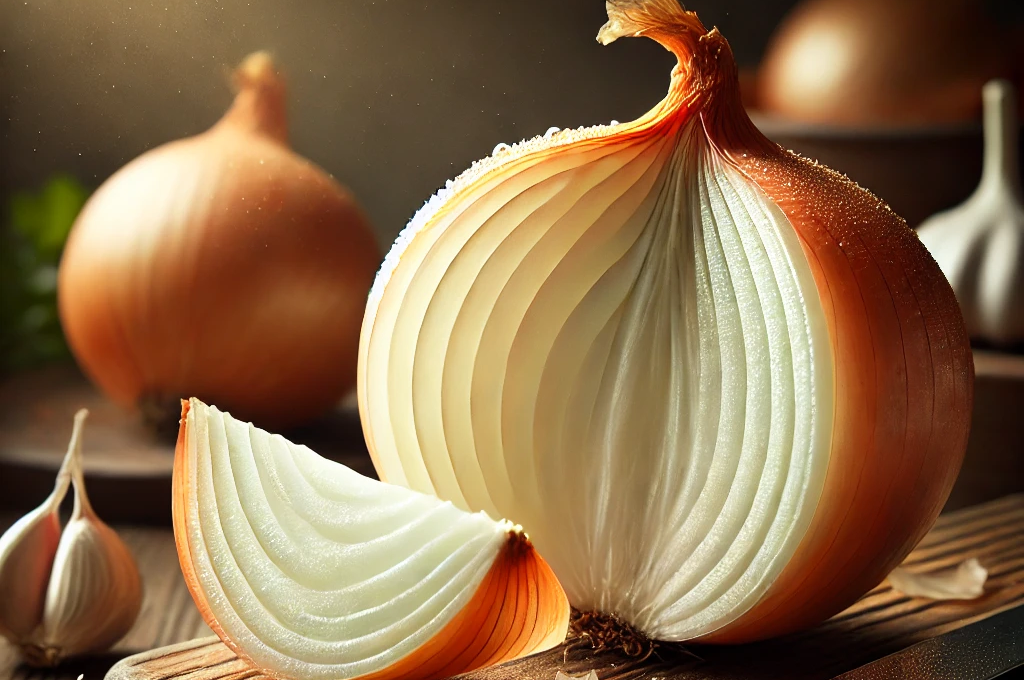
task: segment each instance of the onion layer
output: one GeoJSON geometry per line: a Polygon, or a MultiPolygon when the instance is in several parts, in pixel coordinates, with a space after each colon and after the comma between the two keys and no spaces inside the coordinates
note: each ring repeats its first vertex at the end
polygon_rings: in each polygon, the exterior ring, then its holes
{"type": "Polygon", "coordinates": [[[359,394],[366,438],[381,478],[524,523],[577,608],[612,614],[657,639],[741,642],[786,633],[836,613],[883,579],[927,530],[949,492],[966,446],[973,369],[961,318],[949,285],[910,229],[879,200],[837,173],[789,154],[759,135],[740,105],[736,68],[727,42],[671,0],[609,1],[609,21],[598,36],[605,44],[625,35],[651,36],[679,57],[667,98],[637,122],[550,134],[500,150],[450,183],[416,215],[386,259],[366,307],[360,353],[359,394]]]}
{"type": "Polygon", "coordinates": [[[184,404],[174,469],[174,528],[181,566],[188,586],[207,624],[240,656],[270,677],[311,680],[315,678],[440,678],[549,648],[564,640],[570,615],[566,598],[550,570],[518,528],[480,513],[469,514],[437,499],[367,478],[193,399],[184,404]]]}

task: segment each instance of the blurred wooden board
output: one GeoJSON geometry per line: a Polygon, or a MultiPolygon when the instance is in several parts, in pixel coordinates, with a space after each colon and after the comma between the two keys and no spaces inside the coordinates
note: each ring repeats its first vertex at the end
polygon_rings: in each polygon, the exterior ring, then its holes
{"type": "MultiPolygon", "coordinates": [[[[0,383],[0,509],[23,510],[36,506],[48,493],[68,443],[74,411],[85,406],[91,412],[84,438],[86,471],[91,495],[99,513],[109,521],[170,525],[170,474],[174,441],[160,439],[143,427],[137,416],[114,405],[96,390],[73,366],[56,366],[17,375],[0,383]]],[[[976,386],[972,431],[964,466],[945,509],[949,511],[1024,490],[1024,356],[975,350],[976,386]]],[[[351,399],[326,417],[305,428],[285,433],[293,441],[307,445],[320,454],[343,463],[365,475],[376,476],[365,446],[357,411],[351,399]]]]}
{"type": "MultiPolygon", "coordinates": [[[[23,510],[37,506],[51,490],[70,438],[74,413],[81,407],[90,411],[83,438],[83,456],[90,496],[100,516],[109,522],[140,523],[170,525],[170,493],[174,443],[173,436],[162,439],[143,426],[140,418],[109,401],[72,365],[59,365],[16,375],[0,383],[0,509],[23,510]]],[[[354,405],[348,403],[310,426],[286,433],[292,441],[308,445],[322,455],[339,461],[365,475],[375,476],[354,405]]]]}
{"type": "MultiPolygon", "coordinates": [[[[800,680],[830,678],[960,628],[970,635],[970,624],[1024,605],[1024,493],[944,515],[903,565],[913,570],[929,572],[955,565],[969,557],[977,557],[990,573],[984,597],[968,602],[938,602],[902,596],[883,583],[847,610],[811,630],[772,641],[733,647],[689,647],[693,657],[665,647],[643,662],[610,653],[595,654],[570,643],[547,652],[462,676],[476,680],[553,680],[556,670],[576,675],[595,669],[601,680],[623,680],[641,675],[669,680],[766,680],[773,677],[800,680]]],[[[148,652],[124,659],[110,670],[106,680],[170,680],[177,677],[193,680],[264,679],[259,672],[248,667],[214,636],[148,652]]],[[[969,669],[957,677],[965,679],[991,676],[969,675],[969,669]]]]}

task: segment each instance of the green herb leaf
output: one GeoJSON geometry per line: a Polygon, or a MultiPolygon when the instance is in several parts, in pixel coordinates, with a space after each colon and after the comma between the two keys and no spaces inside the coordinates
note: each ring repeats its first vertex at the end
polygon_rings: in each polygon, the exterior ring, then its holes
{"type": "Polygon", "coordinates": [[[58,259],[73,223],[89,195],[89,191],[70,175],[57,175],[51,179],[39,193],[20,193],[11,198],[9,217],[11,226],[31,243],[40,262],[55,263],[58,259]]]}

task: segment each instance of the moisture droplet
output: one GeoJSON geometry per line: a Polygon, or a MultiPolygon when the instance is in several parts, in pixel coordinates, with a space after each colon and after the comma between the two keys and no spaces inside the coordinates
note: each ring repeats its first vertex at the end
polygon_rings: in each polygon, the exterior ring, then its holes
{"type": "Polygon", "coordinates": [[[560,131],[560,128],[556,127],[551,127],[545,132],[544,136],[545,138],[549,138],[560,131]]]}
{"type": "Polygon", "coordinates": [[[613,119],[613,120],[610,121],[610,126],[616,126],[620,124],[619,121],[613,119]]]}
{"type": "Polygon", "coordinates": [[[495,156],[508,151],[512,148],[508,144],[504,143],[498,143],[494,148],[491,155],[495,156]]]}

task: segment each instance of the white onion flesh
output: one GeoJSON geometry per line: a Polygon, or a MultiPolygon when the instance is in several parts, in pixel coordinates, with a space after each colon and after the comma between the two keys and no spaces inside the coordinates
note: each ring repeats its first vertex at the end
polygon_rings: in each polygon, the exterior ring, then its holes
{"type": "Polygon", "coordinates": [[[473,168],[432,199],[403,232],[377,278],[364,321],[359,379],[364,429],[381,478],[522,524],[554,570],[575,607],[617,615],[657,640],[684,640],[714,632],[752,608],[794,554],[815,512],[830,457],[833,420],[833,370],[829,332],[811,269],[788,217],[757,186],[721,158],[696,116],[661,133],[609,138],[608,128],[566,132],[518,145],[473,168]]]}
{"type": "Polygon", "coordinates": [[[296,445],[194,400],[188,413],[188,454],[193,461],[188,480],[195,501],[185,508],[188,541],[195,571],[211,612],[226,635],[253,663],[279,677],[335,679],[357,677],[387,668],[433,638],[469,602],[508,539],[509,523],[493,521],[482,513],[470,514],[436,498],[373,481],[296,445]]]}

